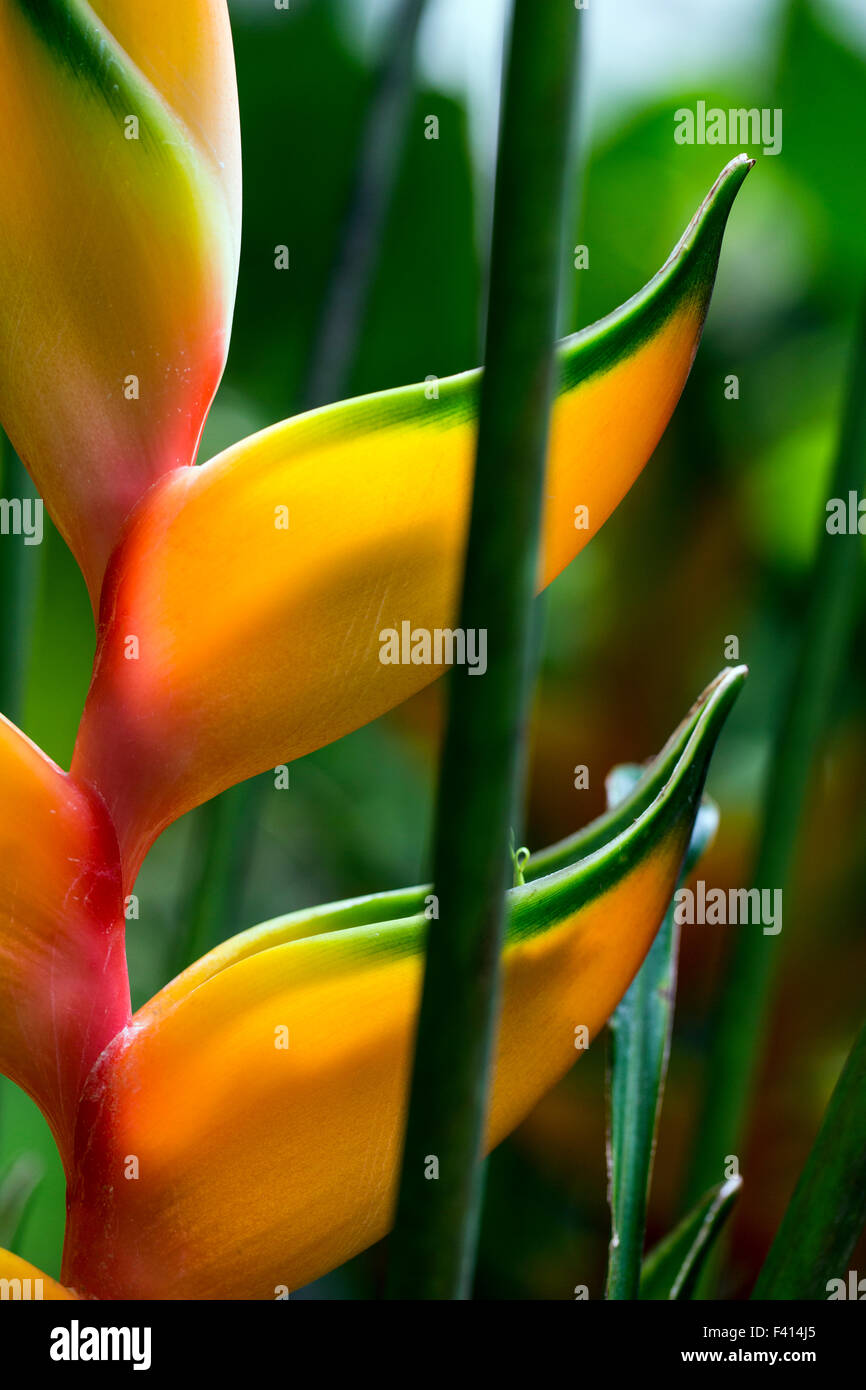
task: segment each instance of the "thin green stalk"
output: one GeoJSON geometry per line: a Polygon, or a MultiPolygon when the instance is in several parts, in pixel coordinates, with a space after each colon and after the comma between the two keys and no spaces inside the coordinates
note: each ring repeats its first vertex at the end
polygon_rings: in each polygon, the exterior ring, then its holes
{"type": "Polygon", "coordinates": [[[388,38],[374,85],[361,142],[355,182],[318,329],[305,390],[305,410],[340,399],[347,387],[349,375],[357,352],[366,304],[379,256],[381,238],[396,179],[413,92],[413,58],[415,43],[426,0],[402,0],[389,25],[388,38]]]}
{"type": "MultiPolygon", "coordinates": [[[[414,45],[426,0],[403,0],[391,24],[373,91],[361,144],[358,170],[311,359],[311,365],[303,395],[304,410],[339,399],[344,391],[358,346],[368,294],[376,266],[381,234],[393,194],[412,93],[414,45]]],[[[220,794],[200,814],[184,906],[185,932],[172,947],[168,971],[172,976],[238,929],[246,873],[253,856],[260,809],[259,783],[250,782],[220,794]]]]}
{"type": "Polygon", "coordinates": [[[199,809],[193,853],[191,880],[181,915],[180,932],[171,946],[172,956],[169,973],[172,977],[238,930],[245,880],[254,849],[255,814],[260,784],[253,779],[231,788],[199,809]]]}
{"type": "Polygon", "coordinates": [[[848,1259],[866,1223],[866,1025],[853,1046],[831,1098],[820,1129],[753,1292],[754,1299],[792,1299],[827,1300],[829,1280],[845,1277],[848,1259]]]}
{"type": "MultiPolygon", "coordinates": [[[[829,534],[822,514],[818,547],[810,582],[798,653],[779,726],[767,784],[763,825],[754,877],[757,888],[784,889],[790,884],[792,863],[807,792],[852,630],[861,560],[859,535],[829,534]]],[[[772,975],[782,937],[763,934],[761,927],[741,927],[735,943],[721,999],[709,1060],[690,1187],[692,1201],[721,1177],[725,1155],[737,1153],[763,1049],[772,975]]],[[[840,440],[828,497],[848,498],[849,491],[859,492],[866,477],[866,303],[859,319],[840,440]]]]}
{"type": "Polygon", "coordinates": [[[459,626],[487,634],[487,671],[480,680],[465,667],[453,668],[434,835],[433,877],[439,915],[429,934],[395,1229],[391,1243],[388,1293],[390,1298],[468,1298],[474,1265],[482,1187],[482,1146],[497,1006],[505,892],[509,882],[509,835],[522,782],[539,525],[554,364],[553,356],[569,133],[576,71],[577,11],[570,5],[538,5],[536,0],[514,0],[505,77],[495,192],[487,330],[473,496],[459,626]]]}
{"type": "MultiPolygon", "coordinates": [[[[38,579],[40,547],[25,546],[23,536],[9,533],[0,537],[0,712],[18,726],[22,725],[27,662],[32,624],[32,608],[38,579]]],[[[4,432],[0,428],[0,497],[9,500],[35,498],[35,490],[4,432]]],[[[5,1094],[13,1084],[0,1077],[0,1120],[5,1107],[5,1094]]]]}
{"type": "MultiPolygon", "coordinates": [[[[38,564],[35,547],[25,545],[23,536],[11,533],[0,536],[0,712],[19,726],[22,720],[26,659],[30,626],[30,608],[33,595],[38,564]]],[[[7,500],[34,498],[35,494],[29,477],[18,459],[5,435],[0,430],[0,496],[7,500]]]]}

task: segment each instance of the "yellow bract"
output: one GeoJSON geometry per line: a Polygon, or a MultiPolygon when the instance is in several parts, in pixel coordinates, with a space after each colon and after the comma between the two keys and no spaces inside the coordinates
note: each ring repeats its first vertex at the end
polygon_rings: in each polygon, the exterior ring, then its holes
{"type": "MultiPolygon", "coordinates": [[[[101,1055],[85,1087],[79,1119],[63,1278],[79,1291],[101,1297],[268,1298],[311,1281],[384,1235],[392,1216],[426,932],[438,930],[420,908],[425,891],[417,889],[322,909],[305,917],[311,934],[303,937],[304,913],[277,920],[225,943],[160,992],[101,1055]],[[374,916],[379,908],[410,913],[384,922],[374,916]]],[[[685,855],[714,742],[745,675],[727,669],[702,697],[626,801],[572,842],[540,856],[561,865],[508,893],[508,925],[503,960],[504,991],[487,1138],[491,1147],[513,1129],[578,1056],[615,1007],[641,964],[669,903],[685,855]]]]}
{"type": "Polygon", "coordinates": [[[76,1300],[77,1295],[45,1274],[37,1268],[19,1257],[5,1250],[0,1249],[0,1297],[4,1300],[29,1301],[57,1301],[76,1300]]]}
{"type": "MultiPolygon", "coordinates": [[[[420,662],[384,664],[382,634],[410,623],[411,630],[433,633],[453,626],[471,494],[480,373],[469,374],[350,401],[284,422],[244,441],[197,470],[176,470],[149,492],[130,521],[106,582],[96,666],[73,762],[74,773],[100,790],[116,826],[128,885],[153,839],[172,820],[230,785],[331,742],[399,704],[439,674],[441,667],[420,662]]],[[[658,442],[689,372],[709,300],[725,218],[750,163],[742,157],[727,167],[666,265],[644,290],[615,314],[559,345],[560,380],[551,424],[539,586],[551,581],[601,526],[634,481],[658,442]]]]}
{"type": "MultiPolygon", "coordinates": [[[[107,1054],[88,1087],[79,1130],[88,1161],[71,1190],[64,1279],[73,1286],[99,1296],[194,1298],[273,1298],[280,1285],[292,1290],[333,1268],[382,1236],[390,1224],[398,1169],[411,1043],[421,977],[423,924],[414,921],[356,929],[265,949],[222,971],[181,1000],[156,996],[107,1054]],[[128,1154],[136,1157],[135,1181],[123,1173],[128,1154]]],[[[680,823],[626,878],[552,929],[509,946],[504,957],[504,1002],[488,1139],[491,1146],[511,1130],[577,1058],[576,1029],[584,1025],[593,1036],[627,988],[658,927],[676,880],[688,827],[680,823]]]]}

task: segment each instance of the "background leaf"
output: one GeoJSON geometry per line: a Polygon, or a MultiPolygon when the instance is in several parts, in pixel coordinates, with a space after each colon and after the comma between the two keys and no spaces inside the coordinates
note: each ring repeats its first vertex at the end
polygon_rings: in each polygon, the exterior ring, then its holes
{"type": "Polygon", "coordinates": [[[845,1276],[846,1265],[866,1219],[866,1025],[855,1042],[830,1101],[824,1120],[753,1292],[755,1299],[827,1299],[828,1280],[845,1276]]]}
{"type": "MultiPolygon", "coordinates": [[[[610,1020],[610,1051],[608,1172],[612,1227],[605,1296],[612,1300],[637,1297],[644,1241],[646,1209],[659,1116],[663,1097],[673,1021],[680,928],[675,922],[672,903],[641,969],[610,1020]]],[[[684,882],[715,835],[718,823],[718,809],[705,797],[696,819],[680,883],[684,882]]],[[[643,769],[630,764],[613,770],[607,782],[609,804],[615,805],[629,794],[641,777],[643,769]]]]}

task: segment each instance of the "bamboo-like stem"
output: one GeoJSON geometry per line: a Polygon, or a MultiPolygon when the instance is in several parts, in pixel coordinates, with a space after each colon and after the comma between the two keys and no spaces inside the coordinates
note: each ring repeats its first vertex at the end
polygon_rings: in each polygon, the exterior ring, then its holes
{"type": "MultiPolygon", "coordinates": [[[[800,644],[770,766],[754,883],[760,889],[784,889],[790,884],[792,863],[805,800],[852,629],[861,559],[858,534],[830,534],[822,512],[818,548],[810,581],[800,644]]],[[[698,1128],[690,1191],[692,1199],[721,1178],[725,1156],[737,1152],[762,1053],[773,969],[782,938],[741,926],[733,951],[718,1011],[704,1089],[704,1107],[698,1128]]],[[[862,488],[866,474],[866,302],[859,318],[840,439],[829,496],[848,500],[848,493],[862,488]]]]}
{"type": "Polygon", "coordinates": [[[845,1277],[848,1260],[866,1222],[866,1025],[853,1046],[831,1098],[820,1129],[753,1292],[754,1299],[827,1300],[829,1279],[845,1277]]]}
{"type": "Polygon", "coordinates": [[[433,876],[439,916],[430,927],[395,1229],[391,1242],[388,1290],[390,1298],[468,1298],[474,1265],[482,1186],[481,1158],[498,996],[505,892],[510,880],[509,834],[523,777],[525,724],[530,687],[532,615],[549,416],[569,131],[572,118],[578,17],[572,5],[514,0],[505,76],[495,193],[484,377],[482,382],[474,489],[459,621],[460,628],[487,632],[487,671],[477,679],[463,666],[452,670],[434,837],[433,876]],[[429,1179],[432,1159],[438,1162],[438,1178],[429,1179]]]}

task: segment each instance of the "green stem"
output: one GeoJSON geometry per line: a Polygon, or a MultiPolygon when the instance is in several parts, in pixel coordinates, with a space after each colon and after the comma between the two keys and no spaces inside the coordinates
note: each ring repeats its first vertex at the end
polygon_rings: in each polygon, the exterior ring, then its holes
{"type": "Polygon", "coordinates": [[[388,1293],[391,1298],[467,1298],[474,1265],[482,1185],[481,1154],[498,995],[505,892],[510,880],[509,834],[522,781],[539,528],[553,372],[556,304],[562,242],[566,158],[575,76],[577,13],[570,4],[538,5],[537,0],[514,0],[496,178],[484,378],[482,384],[473,498],[459,624],[465,631],[486,630],[488,661],[484,679],[474,679],[466,666],[453,669],[434,834],[433,875],[439,915],[429,934],[395,1231],[391,1243],[388,1293]],[[438,1161],[438,1179],[428,1180],[433,1157],[438,1161]]]}
{"type": "Polygon", "coordinates": [[[829,1279],[843,1277],[848,1260],[866,1222],[866,1029],[864,1025],[850,1053],[830,1101],[820,1129],[753,1292],[754,1299],[827,1300],[829,1279]]]}
{"type": "MultiPolygon", "coordinates": [[[[753,882],[759,888],[784,890],[790,882],[793,857],[807,792],[852,630],[861,560],[859,535],[829,534],[822,514],[818,547],[809,585],[805,616],[796,662],[782,715],[769,771],[762,831],[753,882]]],[[[765,935],[759,926],[741,928],[735,943],[720,1002],[709,1061],[690,1188],[692,1201],[722,1176],[725,1155],[737,1153],[763,1049],[772,975],[782,937],[765,935]]],[[[841,435],[829,496],[844,498],[862,487],[866,470],[866,304],[858,322],[841,435]]]]}
{"type": "MultiPolygon", "coordinates": [[[[16,725],[22,726],[27,661],[32,623],[32,609],[38,579],[40,547],[26,547],[22,535],[0,535],[0,712],[16,725]]],[[[0,428],[0,497],[11,499],[35,498],[35,490],[4,432],[0,428]]],[[[6,1094],[13,1084],[0,1076],[0,1119],[5,1108],[6,1094]]]]}
{"type": "MultiPolygon", "coordinates": [[[[23,535],[0,535],[0,712],[18,726],[22,721],[27,648],[31,626],[30,613],[38,567],[37,555],[31,554],[35,547],[25,546],[23,535]]],[[[29,477],[18,459],[5,435],[0,430],[0,496],[8,500],[31,498],[35,496],[29,477]]]]}

